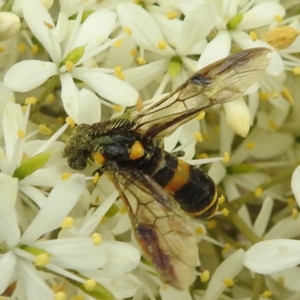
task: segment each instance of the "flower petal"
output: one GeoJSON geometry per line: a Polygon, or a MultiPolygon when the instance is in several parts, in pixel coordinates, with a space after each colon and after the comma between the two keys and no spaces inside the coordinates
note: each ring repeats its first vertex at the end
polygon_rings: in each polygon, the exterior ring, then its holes
{"type": "Polygon", "coordinates": [[[12,66],[7,72],[4,77],[4,83],[10,88],[14,91],[21,92],[26,92],[38,87],[43,83],[49,78],[57,73],[57,68],[55,64],[51,62],[42,61],[36,60],[26,60],[18,63],[12,66]]]}
{"type": "Polygon", "coordinates": [[[260,242],[254,245],[246,252],[244,260],[244,265],[252,271],[257,273],[264,274],[269,274],[286,269],[296,266],[300,263],[300,241],[296,240],[282,239],[276,240],[271,240],[260,242]]]}
{"type": "Polygon", "coordinates": [[[300,207],[300,166],[298,166],[293,173],[291,181],[291,188],[294,194],[294,195],[299,207],[300,207]]]}
{"type": "Polygon", "coordinates": [[[2,294],[11,282],[12,276],[16,266],[17,262],[16,257],[13,253],[14,252],[10,251],[6,253],[1,255],[0,260],[0,268],[1,270],[5,270],[5,272],[0,272],[0,293],[2,296],[2,294]]]}

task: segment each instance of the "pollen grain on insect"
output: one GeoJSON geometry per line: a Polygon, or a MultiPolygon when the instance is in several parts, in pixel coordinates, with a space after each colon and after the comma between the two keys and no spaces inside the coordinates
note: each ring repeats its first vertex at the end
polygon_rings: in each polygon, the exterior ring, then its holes
{"type": "Polygon", "coordinates": [[[141,158],[145,153],[145,149],[142,144],[139,141],[135,141],[130,150],[130,151],[129,155],[130,159],[135,160],[141,158]]]}

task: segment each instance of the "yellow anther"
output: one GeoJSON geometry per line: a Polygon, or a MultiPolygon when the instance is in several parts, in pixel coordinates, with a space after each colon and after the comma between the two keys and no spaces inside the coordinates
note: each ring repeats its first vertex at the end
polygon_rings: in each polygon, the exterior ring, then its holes
{"type": "Polygon", "coordinates": [[[98,233],[93,233],[91,236],[92,240],[95,245],[100,245],[102,242],[102,236],[98,233]]]}
{"type": "Polygon", "coordinates": [[[259,94],[259,96],[260,100],[264,101],[268,101],[270,98],[270,94],[269,93],[260,91],[259,94]]]}
{"type": "Polygon", "coordinates": [[[287,205],[291,207],[295,205],[295,199],[292,197],[290,197],[286,199],[287,205]]]}
{"type": "Polygon", "coordinates": [[[18,130],[17,133],[18,137],[21,139],[25,138],[26,136],[26,132],[23,130],[18,130]]]}
{"type": "Polygon", "coordinates": [[[123,215],[127,213],[128,211],[128,210],[127,206],[122,206],[119,210],[120,214],[124,214],[123,215]]]}
{"type": "Polygon", "coordinates": [[[172,11],[170,12],[169,12],[165,15],[167,19],[173,19],[177,18],[179,14],[177,12],[173,11],[172,11]]]}
{"type": "Polygon", "coordinates": [[[113,110],[116,112],[121,112],[123,109],[124,108],[120,105],[115,104],[114,106],[113,104],[113,110]]]}
{"type": "Polygon", "coordinates": [[[223,246],[222,252],[224,253],[228,252],[231,248],[231,245],[229,243],[225,243],[224,248],[223,246]]]}
{"type": "Polygon", "coordinates": [[[229,214],[229,210],[227,208],[223,208],[225,209],[221,209],[223,210],[221,211],[223,215],[223,216],[227,217],[229,214]]]}
{"type": "Polygon", "coordinates": [[[97,171],[94,175],[93,179],[92,179],[94,183],[97,183],[100,179],[100,175],[97,171]]]}
{"type": "Polygon", "coordinates": [[[123,42],[123,40],[119,39],[121,40],[118,40],[112,45],[117,48],[122,46],[123,42]]]}
{"type": "Polygon", "coordinates": [[[164,41],[159,41],[158,43],[158,47],[161,51],[162,50],[166,49],[167,45],[168,44],[164,41]]]}
{"type": "Polygon", "coordinates": [[[266,298],[270,298],[272,296],[272,292],[270,290],[265,290],[262,294],[261,293],[262,297],[266,298]]]}
{"type": "Polygon", "coordinates": [[[228,152],[225,152],[223,156],[223,158],[222,162],[225,164],[229,162],[230,158],[230,156],[228,152]]]}
{"type": "Polygon", "coordinates": [[[196,117],[197,120],[201,120],[204,119],[205,115],[205,111],[200,111],[200,112],[196,117]]]}
{"type": "Polygon", "coordinates": [[[206,228],[211,229],[215,228],[217,224],[215,220],[209,220],[207,223],[206,228]]]}
{"type": "Polygon", "coordinates": [[[62,291],[58,291],[60,292],[55,293],[54,300],[65,300],[67,299],[66,294],[66,293],[62,291]]]}
{"type": "Polygon", "coordinates": [[[130,150],[130,151],[129,155],[130,159],[135,160],[140,158],[145,154],[145,150],[143,146],[139,141],[135,141],[130,150]]]}
{"type": "Polygon", "coordinates": [[[275,130],[277,129],[277,125],[275,121],[270,120],[268,123],[270,129],[275,130]]]}
{"type": "Polygon", "coordinates": [[[198,142],[202,142],[203,140],[202,134],[200,132],[196,132],[194,135],[195,140],[198,142]]]}
{"type": "Polygon", "coordinates": [[[34,44],[33,46],[32,44],[31,51],[32,56],[33,55],[37,54],[39,49],[38,45],[34,44]]]}
{"type": "Polygon", "coordinates": [[[67,122],[71,128],[74,128],[75,127],[75,123],[73,119],[71,117],[67,117],[65,120],[66,124],[67,122]]]}
{"type": "Polygon", "coordinates": [[[6,49],[5,47],[1,46],[0,47],[0,53],[4,53],[6,49]]]}
{"type": "Polygon", "coordinates": [[[44,21],[45,26],[49,28],[49,29],[53,29],[55,27],[53,25],[49,23],[44,21]]]}
{"type": "Polygon", "coordinates": [[[61,179],[64,180],[68,180],[70,178],[72,174],[70,173],[65,172],[61,174],[61,179]]]}
{"type": "Polygon", "coordinates": [[[97,283],[96,281],[92,279],[88,279],[84,284],[85,288],[89,291],[91,291],[96,287],[97,283]]]}
{"type": "Polygon", "coordinates": [[[105,162],[105,157],[103,156],[104,155],[98,152],[94,152],[92,155],[94,162],[98,165],[103,165],[105,162]]]}
{"type": "Polygon", "coordinates": [[[196,158],[199,159],[204,159],[209,158],[209,155],[206,153],[200,153],[196,155],[196,158]]]}
{"type": "Polygon", "coordinates": [[[218,203],[219,205],[225,202],[225,200],[226,200],[224,195],[220,195],[218,199],[218,203]]]}
{"type": "Polygon", "coordinates": [[[52,130],[49,128],[44,124],[40,124],[38,128],[38,131],[42,134],[48,136],[46,135],[50,135],[52,134],[52,130]]]}
{"type": "Polygon", "coordinates": [[[255,41],[258,39],[257,35],[255,31],[251,31],[249,35],[252,40],[255,41]]]}
{"type": "Polygon", "coordinates": [[[122,80],[124,79],[124,75],[123,73],[122,66],[116,66],[114,69],[115,76],[122,80]]]}
{"type": "Polygon", "coordinates": [[[39,266],[41,267],[45,266],[49,263],[50,257],[51,256],[47,253],[44,253],[37,255],[35,258],[34,262],[35,266],[39,266]]]}
{"type": "Polygon", "coordinates": [[[55,101],[55,97],[53,93],[49,93],[45,100],[45,101],[49,103],[53,103],[55,101]]]}
{"type": "Polygon", "coordinates": [[[290,103],[293,104],[294,102],[294,100],[288,89],[285,87],[284,87],[281,93],[281,94],[285,100],[286,100],[290,103]]]}
{"type": "Polygon", "coordinates": [[[280,15],[275,15],[274,18],[277,23],[278,21],[278,23],[283,21],[283,17],[280,15]]]}
{"type": "Polygon", "coordinates": [[[124,27],[123,29],[126,33],[126,34],[130,36],[132,34],[132,30],[128,27],[124,27]]]}
{"type": "Polygon", "coordinates": [[[72,71],[74,67],[74,63],[71,61],[66,61],[65,64],[66,68],[68,72],[72,71]]]}
{"type": "Polygon", "coordinates": [[[299,213],[298,209],[294,208],[292,210],[292,215],[291,216],[293,219],[297,219],[299,214],[299,213]]]}
{"type": "Polygon", "coordinates": [[[139,66],[140,65],[145,65],[146,64],[146,60],[144,58],[140,57],[136,58],[136,60],[139,66]]]}
{"type": "Polygon", "coordinates": [[[137,50],[135,49],[131,49],[130,51],[130,55],[133,56],[135,56],[137,54],[137,50]]]}
{"type": "Polygon", "coordinates": [[[260,187],[256,188],[254,193],[255,197],[260,197],[262,194],[262,189],[263,188],[260,187]]]}
{"type": "Polygon", "coordinates": [[[200,276],[200,281],[203,282],[207,282],[210,278],[210,272],[207,270],[206,270],[202,272],[200,276]]]}
{"type": "Polygon", "coordinates": [[[71,217],[67,217],[62,221],[61,228],[64,229],[69,229],[69,228],[73,227],[74,223],[74,219],[71,217]]]}
{"type": "Polygon", "coordinates": [[[223,284],[224,283],[227,288],[228,286],[228,288],[233,286],[234,285],[234,281],[232,279],[228,278],[224,278],[223,280],[223,284]]]}
{"type": "Polygon", "coordinates": [[[300,66],[298,67],[293,68],[292,72],[296,75],[300,75],[300,66]]]}
{"type": "Polygon", "coordinates": [[[18,50],[20,53],[24,53],[26,50],[26,45],[24,43],[20,43],[18,46],[18,50]]]}
{"type": "Polygon", "coordinates": [[[29,105],[30,103],[32,105],[36,103],[37,101],[36,97],[29,97],[25,99],[25,104],[29,105]]]}
{"type": "Polygon", "coordinates": [[[249,142],[247,143],[246,144],[246,148],[249,149],[254,149],[256,146],[254,142],[249,142]]]}
{"type": "Polygon", "coordinates": [[[274,90],[272,95],[274,99],[275,98],[276,99],[277,98],[279,93],[278,92],[277,90],[274,90]]]}
{"type": "Polygon", "coordinates": [[[196,228],[196,233],[197,235],[201,235],[205,233],[205,230],[204,232],[203,227],[199,226],[196,228]]]}

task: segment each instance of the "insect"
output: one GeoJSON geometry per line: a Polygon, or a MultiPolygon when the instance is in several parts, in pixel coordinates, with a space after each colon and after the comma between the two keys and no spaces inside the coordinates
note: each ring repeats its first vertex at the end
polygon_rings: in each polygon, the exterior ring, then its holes
{"type": "Polygon", "coordinates": [[[176,128],[197,116],[201,110],[210,106],[234,100],[241,96],[262,74],[270,63],[267,54],[271,51],[265,48],[256,48],[243,51],[216,62],[197,72],[173,92],[158,102],[143,111],[131,120],[119,118],[89,125],[81,124],[76,127],[63,152],[63,156],[68,158],[68,163],[71,168],[82,171],[87,165],[88,158],[101,166],[99,170],[109,175],[128,209],[129,216],[134,234],[145,256],[154,266],[163,282],[171,285],[180,290],[187,290],[195,279],[198,259],[198,251],[193,228],[190,223],[189,216],[207,218],[213,215],[217,209],[217,192],[213,181],[201,170],[188,164],[159,147],[158,141],[172,133],[176,128]]]}

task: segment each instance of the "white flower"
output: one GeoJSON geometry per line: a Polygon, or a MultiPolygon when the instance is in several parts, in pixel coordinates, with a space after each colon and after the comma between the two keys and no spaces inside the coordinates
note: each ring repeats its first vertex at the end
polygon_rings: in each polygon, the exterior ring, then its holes
{"type": "Polygon", "coordinates": [[[35,60],[22,61],[14,65],[6,74],[4,80],[5,84],[15,91],[24,92],[29,91],[39,86],[52,76],[59,75],[62,87],[62,99],[64,107],[68,115],[72,117],[77,123],[83,122],[94,123],[100,121],[100,102],[96,95],[89,91],[84,90],[79,92],[78,88],[72,79],[75,78],[85,82],[87,86],[106,99],[114,103],[126,106],[131,106],[135,104],[138,98],[138,93],[131,87],[124,82],[110,75],[105,74],[100,68],[92,68],[87,63],[97,54],[109,47],[115,40],[109,41],[105,44],[115,25],[116,17],[114,13],[107,10],[100,10],[96,11],[92,14],[81,24],[82,12],[78,12],[75,22],[69,21],[65,13],[60,12],[56,26],[47,10],[36,0],[25,0],[23,3],[23,11],[24,17],[29,27],[33,33],[45,48],[51,58],[52,62],[35,60]]]}
{"type": "Polygon", "coordinates": [[[19,33],[21,26],[20,20],[18,16],[17,15],[10,12],[1,12],[0,15],[0,40],[10,39],[11,38],[17,34],[19,33]]]}

